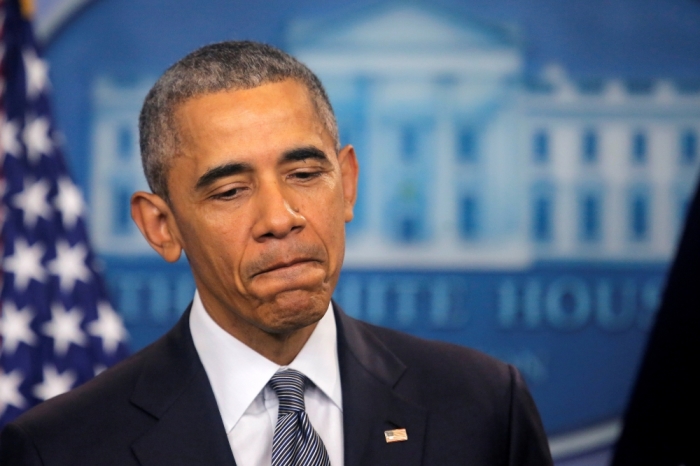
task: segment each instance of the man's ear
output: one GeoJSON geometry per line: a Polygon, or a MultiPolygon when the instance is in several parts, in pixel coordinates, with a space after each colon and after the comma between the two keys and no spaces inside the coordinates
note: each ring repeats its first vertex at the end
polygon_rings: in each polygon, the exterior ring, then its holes
{"type": "Polygon", "coordinates": [[[140,191],[133,194],[131,201],[131,212],[132,218],[145,238],[153,249],[157,252],[168,262],[174,262],[179,259],[183,248],[180,235],[170,206],[159,196],[155,194],[140,191]]]}
{"type": "Polygon", "coordinates": [[[353,218],[353,209],[356,202],[359,168],[355,152],[352,145],[347,145],[341,149],[338,155],[338,159],[340,166],[343,190],[344,202],[344,214],[346,222],[350,222],[353,218]]]}

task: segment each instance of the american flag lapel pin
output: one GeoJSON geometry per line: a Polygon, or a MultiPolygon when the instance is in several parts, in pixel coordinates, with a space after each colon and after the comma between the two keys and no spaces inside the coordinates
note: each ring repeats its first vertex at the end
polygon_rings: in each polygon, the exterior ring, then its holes
{"type": "Polygon", "coordinates": [[[402,442],[408,440],[406,428],[401,428],[399,429],[387,430],[384,432],[386,443],[402,442]]]}

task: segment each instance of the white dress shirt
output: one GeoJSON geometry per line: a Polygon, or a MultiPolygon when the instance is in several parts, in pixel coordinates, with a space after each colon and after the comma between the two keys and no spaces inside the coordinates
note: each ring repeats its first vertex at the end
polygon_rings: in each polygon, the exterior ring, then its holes
{"type": "Polygon", "coordinates": [[[333,466],[343,466],[343,450],[342,397],[337,351],[337,338],[335,320],[331,304],[301,351],[289,366],[279,366],[244,344],[218,326],[205,310],[197,291],[193,301],[190,317],[190,327],[194,344],[212,387],[234,457],[238,466],[267,466],[271,465],[272,442],[278,411],[278,400],[274,391],[267,385],[271,377],[280,369],[292,368],[301,372],[314,383],[305,389],[305,406],[310,422],[323,441],[333,466]]]}

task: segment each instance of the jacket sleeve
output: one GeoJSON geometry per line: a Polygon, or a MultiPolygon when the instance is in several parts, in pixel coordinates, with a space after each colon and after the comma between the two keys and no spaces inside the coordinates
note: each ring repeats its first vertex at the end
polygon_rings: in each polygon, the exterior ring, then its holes
{"type": "Polygon", "coordinates": [[[549,466],[553,465],[548,443],[538,411],[525,383],[520,374],[513,366],[509,366],[511,374],[510,436],[509,466],[549,466]]]}
{"type": "Polygon", "coordinates": [[[14,424],[7,424],[0,435],[0,465],[5,466],[41,466],[43,463],[36,447],[27,433],[20,427],[14,424]]]}

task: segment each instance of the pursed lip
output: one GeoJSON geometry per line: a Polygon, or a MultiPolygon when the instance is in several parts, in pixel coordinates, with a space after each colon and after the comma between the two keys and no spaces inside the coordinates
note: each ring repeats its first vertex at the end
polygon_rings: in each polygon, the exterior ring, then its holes
{"type": "Polygon", "coordinates": [[[253,277],[267,273],[291,267],[299,264],[311,262],[320,262],[313,258],[304,257],[300,257],[292,260],[286,261],[281,261],[265,267],[265,268],[253,274],[253,277]]]}

